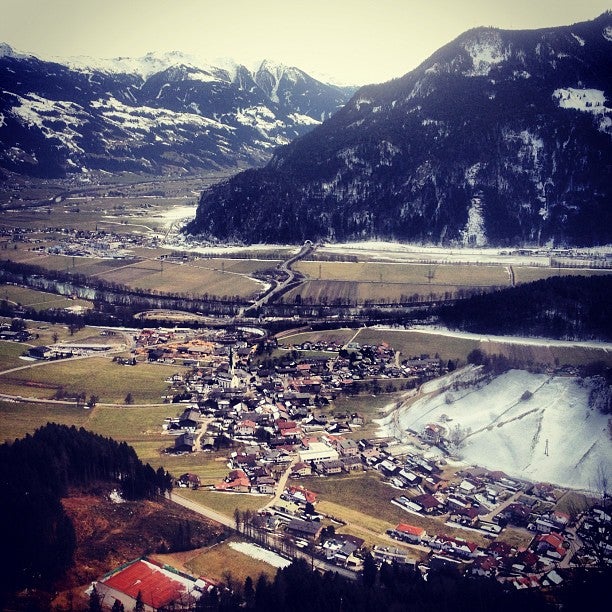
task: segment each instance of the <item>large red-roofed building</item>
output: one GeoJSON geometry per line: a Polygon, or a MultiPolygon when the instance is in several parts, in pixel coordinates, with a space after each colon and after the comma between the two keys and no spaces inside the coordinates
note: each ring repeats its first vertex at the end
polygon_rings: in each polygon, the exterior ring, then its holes
{"type": "Polygon", "coordinates": [[[196,588],[196,583],[195,579],[169,571],[147,560],[140,559],[107,575],[97,582],[95,586],[102,600],[104,608],[111,608],[117,599],[124,605],[126,610],[133,609],[139,594],[146,612],[154,612],[171,604],[179,608],[192,606],[201,594],[196,588]]]}

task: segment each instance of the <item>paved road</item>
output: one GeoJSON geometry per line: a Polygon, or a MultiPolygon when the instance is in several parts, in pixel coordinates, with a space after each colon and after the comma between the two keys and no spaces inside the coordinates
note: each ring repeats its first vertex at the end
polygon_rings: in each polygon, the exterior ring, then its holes
{"type": "Polygon", "coordinates": [[[523,493],[523,491],[518,491],[509,497],[506,501],[499,505],[489,512],[481,517],[482,520],[488,521],[492,521],[494,516],[500,513],[517,500],[523,493]]]}
{"type": "Polygon", "coordinates": [[[207,507],[201,505],[182,496],[175,488],[170,495],[170,500],[203,516],[228,527],[235,530],[236,528],[236,524],[233,518],[228,517],[207,507]]]}
{"type": "Polygon", "coordinates": [[[296,275],[291,266],[308,255],[317,247],[308,241],[302,247],[299,252],[281,263],[277,268],[286,274],[286,278],[282,281],[268,293],[240,312],[239,317],[243,316],[248,312],[256,309],[264,304],[268,303],[272,299],[278,294],[283,292],[295,279],[296,275]]]}
{"type": "Polygon", "coordinates": [[[298,462],[298,454],[292,460],[283,474],[278,481],[274,497],[260,509],[264,509],[276,505],[279,501],[284,491],[293,466],[298,462]]]}

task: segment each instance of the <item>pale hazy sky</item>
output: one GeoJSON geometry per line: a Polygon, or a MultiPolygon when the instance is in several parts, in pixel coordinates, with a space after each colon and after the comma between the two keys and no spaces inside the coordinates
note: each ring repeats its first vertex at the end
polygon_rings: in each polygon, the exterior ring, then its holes
{"type": "Polygon", "coordinates": [[[0,41],[8,43],[17,50],[45,57],[86,55],[96,57],[141,56],[150,51],[180,51],[206,58],[229,57],[246,62],[267,58],[298,67],[314,75],[325,75],[338,82],[360,84],[384,81],[404,74],[426,59],[431,53],[469,28],[480,26],[492,26],[509,29],[528,29],[569,24],[594,18],[612,7],[611,0],[243,0],[0,0],[0,41]]]}

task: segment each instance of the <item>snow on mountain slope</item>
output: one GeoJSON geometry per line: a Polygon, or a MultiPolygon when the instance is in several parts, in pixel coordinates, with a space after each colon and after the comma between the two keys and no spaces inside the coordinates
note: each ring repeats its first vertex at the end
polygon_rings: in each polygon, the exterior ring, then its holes
{"type": "Polygon", "coordinates": [[[467,434],[458,454],[466,462],[503,471],[510,475],[536,481],[543,481],[589,491],[596,487],[596,475],[601,465],[609,475],[612,471],[612,443],[609,438],[607,425],[609,417],[588,406],[591,381],[572,377],[533,374],[518,370],[512,370],[500,376],[474,384],[475,370],[471,369],[463,376],[464,388],[457,376],[460,384],[439,393],[417,400],[410,408],[400,407],[396,416],[392,415],[381,422],[383,435],[396,435],[409,429],[419,432],[429,423],[437,423],[450,430],[459,425],[467,434]]]}
{"type": "Polygon", "coordinates": [[[606,97],[603,91],[595,89],[579,89],[570,87],[556,89],[553,93],[553,98],[557,100],[560,108],[577,110],[583,112],[591,113],[599,118],[599,127],[600,131],[610,133],[612,128],[612,112],[606,105],[606,97]]]}
{"type": "Polygon", "coordinates": [[[112,74],[135,74],[140,76],[145,80],[152,75],[177,65],[183,65],[203,69],[210,68],[209,64],[200,58],[177,51],[158,53],[152,52],[140,57],[97,58],[86,56],[79,56],[63,58],[57,57],[42,58],[80,71],[89,72],[97,71],[112,74]]]}
{"type": "MultiPolygon", "coordinates": [[[[612,49],[611,45],[612,13],[606,13],[594,20],[568,26],[531,30],[471,29],[439,49],[414,70],[390,82],[362,87],[343,108],[306,135],[275,151],[269,165],[256,173],[239,174],[203,193],[195,219],[185,231],[211,241],[226,240],[253,244],[280,240],[301,245],[305,240],[331,242],[383,240],[452,246],[594,246],[612,243],[611,189],[609,161],[612,154],[612,49]],[[304,220],[298,223],[287,222],[287,218],[304,220]]],[[[286,72],[279,81],[276,69],[260,70],[262,87],[277,100],[293,100],[302,110],[314,108],[300,99],[298,87],[284,89],[291,81],[286,72]]]]}
{"type": "Polygon", "coordinates": [[[74,153],[82,153],[83,149],[76,143],[80,136],[78,130],[88,120],[88,116],[84,109],[79,105],[70,101],[52,100],[31,93],[24,97],[15,94],[16,105],[9,112],[15,117],[21,120],[26,126],[38,128],[46,138],[54,138],[61,142],[68,150],[74,153]]]}
{"type": "Polygon", "coordinates": [[[255,72],[227,58],[212,63],[179,52],[150,53],[140,58],[97,59],[86,57],[45,60],[17,53],[7,45],[0,43],[0,170],[46,177],[59,177],[83,169],[90,170],[171,173],[260,165],[270,157],[273,148],[290,143],[295,137],[304,134],[332,114],[346,102],[353,90],[319,83],[300,70],[267,61],[260,64],[255,72]]]}

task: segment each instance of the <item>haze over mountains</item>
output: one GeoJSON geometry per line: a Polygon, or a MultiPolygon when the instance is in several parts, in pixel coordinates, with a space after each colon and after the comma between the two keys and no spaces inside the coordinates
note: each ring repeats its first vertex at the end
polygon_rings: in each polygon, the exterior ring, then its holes
{"type": "Polygon", "coordinates": [[[313,128],[343,105],[356,88],[339,87],[317,81],[299,69],[265,61],[252,70],[229,60],[209,65],[181,53],[149,54],[142,58],[119,58],[111,61],[87,58],[47,61],[16,52],[5,44],[0,46],[0,170],[47,178],[94,170],[147,172],[156,174],[257,166],[268,160],[274,147],[284,144],[313,128]]]}
{"type": "Polygon", "coordinates": [[[278,150],[265,168],[247,171],[203,193],[196,217],[186,231],[211,240],[246,242],[298,242],[321,239],[335,241],[385,239],[474,246],[517,244],[591,245],[612,243],[611,182],[612,136],[612,11],[593,20],[570,26],[527,31],[505,31],[487,27],[470,30],[439,50],[412,72],[390,82],[361,88],[341,110],[319,127],[278,150]]]}

